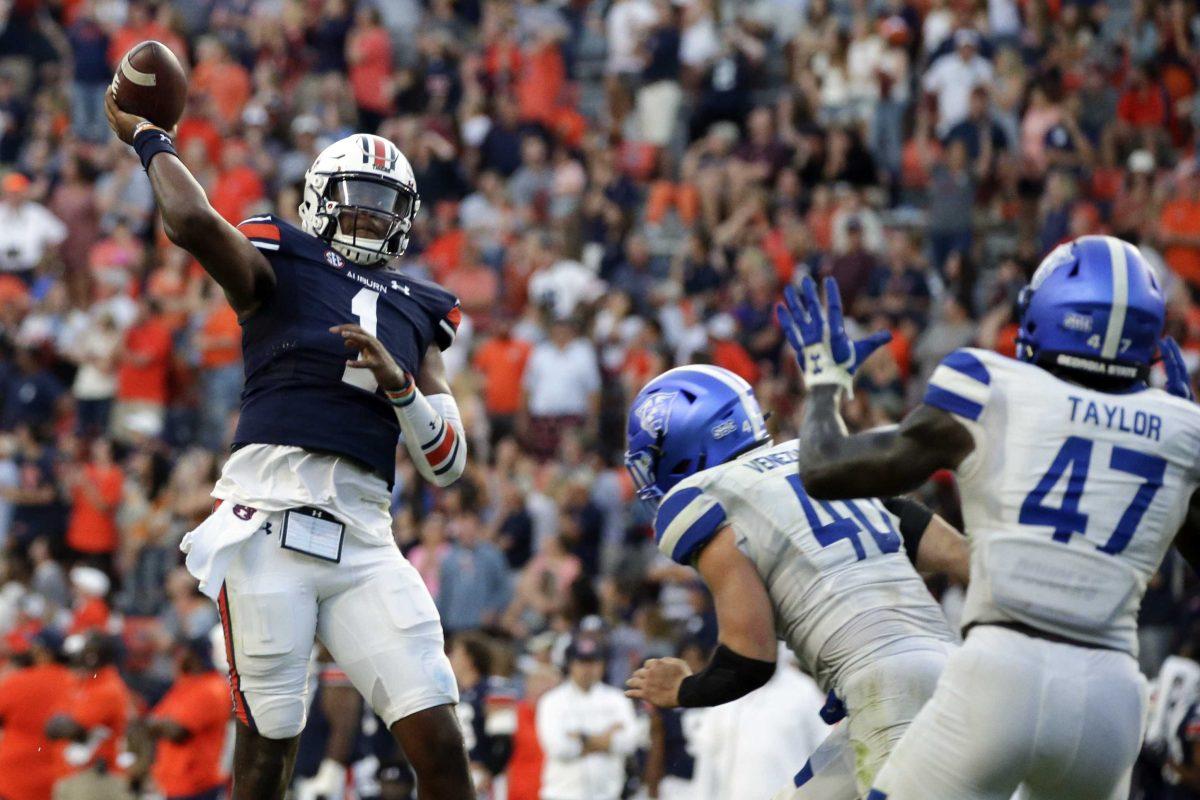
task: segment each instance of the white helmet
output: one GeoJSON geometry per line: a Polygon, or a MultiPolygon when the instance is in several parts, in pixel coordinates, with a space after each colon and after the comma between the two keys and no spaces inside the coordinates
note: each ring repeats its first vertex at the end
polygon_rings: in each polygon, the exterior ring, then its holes
{"type": "Polygon", "coordinates": [[[408,160],[392,142],[372,134],[356,134],[331,144],[320,153],[306,174],[302,202],[299,207],[299,216],[304,230],[328,242],[331,247],[352,262],[362,266],[378,265],[404,252],[408,245],[412,222],[420,206],[414,173],[408,160]],[[365,223],[374,229],[369,236],[359,235],[360,223],[365,223]]]}

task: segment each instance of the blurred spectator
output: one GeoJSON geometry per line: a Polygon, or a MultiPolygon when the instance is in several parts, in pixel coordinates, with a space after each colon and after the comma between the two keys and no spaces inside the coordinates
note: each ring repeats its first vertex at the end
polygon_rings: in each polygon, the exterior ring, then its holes
{"type": "Polygon", "coordinates": [[[538,739],[545,756],[539,800],[617,800],[621,795],[625,780],[624,759],[634,751],[638,742],[633,703],[618,689],[603,682],[605,652],[600,643],[594,639],[580,636],[573,640],[566,654],[567,680],[541,697],[537,707],[537,725],[538,739]]]}
{"type": "Polygon", "coordinates": [[[112,583],[106,573],[96,567],[86,566],[76,566],[71,569],[69,576],[72,593],[71,611],[72,615],[68,633],[73,634],[84,634],[92,631],[105,632],[109,622],[110,608],[106,599],[112,583]]]}
{"type": "Polygon", "coordinates": [[[453,541],[441,564],[436,599],[443,626],[450,633],[471,630],[496,623],[509,601],[511,594],[511,583],[507,564],[504,557],[493,543],[483,538],[484,531],[478,517],[473,514],[462,514],[449,526],[453,541]]]}
{"type": "Polygon", "coordinates": [[[108,574],[113,574],[115,569],[114,558],[118,545],[116,514],[123,493],[124,475],[114,462],[111,444],[106,439],[97,439],[92,443],[90,458],[86,463],[72,467],[66,478],[66,488],[71,493],[72,510],[67,529],[66,542],[76,556],[102,567],[108,574]]]}
{"type": "Polygon", "coordinates": [[[538,738],[536,723],[537,708],[541,698],[561,681],[561,675],[554,665],[538,662],[530,669],[526,676],[523,696],[517,703],[517,724],[513,739],[513,750],[507,769],[507,800],[540,800],[540,789],[542,773],[544,768],[544,756],[538,738]]]}
{"type": "Polygon", "coordinates": [[[74,680],[68,668],[60,663],[62,638],[50,628],[34,637],[29,647],[25,664],[0,678],[0,731],[0,775],[4,776],[4,793],[9,800],[47,800],[62,771],[62,746],[46,736],[46,726],[50,719],[66,709],[74,680]]]}
{"type": "Polygon", "coordinates": [[[171,688],[150,713],[143,726],[144,733],[156,749],[152,773],[154,783],[168,800],[220,800],[227,778],[221,773],[222,755],[231,714],[226,677],[214,668],[211,657],[211,646],[207,638],[178,641],[173,648],[175,680],[171,688]]]}
{"type": "Polygon", "coordinates": [[[594,426],[599,407],[600,374],[593,349],[587,341],[580,337],[575,325],[570,319],[558,319],[553,322],[548,339],[534,347],[526,367],[522,384],[525,396],[524,405],[528,419],[526,435],[530,449],[537,455],[547,457],[557,449],[560,438],[565,430],[594,426]]]}
{"type": "Polygon", "coordinates": [[[679,24],[682,9],[671,0],[655,0],[655,18],[641,40],[644,64],[641,73],[641,85],[636,94],[636,104],[642,139],[656,146],[664,146],[672,140],[676,119],[683,96],[680,85],[681,69],[680,55],[681,35],[679,24]]]}
{"type": "Polygon", "coordinates": [[[1194,293],[1200,290],[1200,175],[1193,163],[1185,163],[1178,176],[1176,188],[1167,201],[1163,204],[1159,224],[1159,240],[1164,248],[1163,255],[1169,266],[1191,286],[1194,293]]]}
{"type": "Polygon", "coordinates": [[[42,205],[30,196],[31,181],[22,173],[10,172],[0,179],[0,271],[19,278],[28,285],[34,284],[36,270],[57,257],[55,247],[63,242],[67,235],[67,230],[63,223],[42,205]]]}
{"type": "Polygon", "coordinates": [[[455,637],[450,646],[449,656],[461,696],[456,711],[463,732],[464,744],[468,754],[472,776],[477,793],[487,796],[493,792],[493,783],[502,777],[512,752],[512,740],[517,724],[514,692],[512,687],[493,673],[493,645],[482,637],[465,634],[455,637]]]}
{"type": "Polygon", "coordinates": [[[991,64],[979,52],[979,33],[968,28],[961,28],[953,34],[954,52],[943,55],[935,59],[923,78],[923,89],[936,97],[937,127],[939,135],[944,136],[969,113],[971,93],[979,86],[988,87],[993,81],[993,70],[991,64]]]}
{"type": "Polygon", "coordinates": [[[92,0],[86,0],[79,4],[75,19],[66,31],[73,62],[73,69],[71,93],[72,107],[72,124],[81,138],[94,142],[103,142],[108,133],[103,104],[104,93],[112,79],[112,70],[107,59],[109,40],[106,30],[96,18],[92,0]]]}
{"type": "Polygon", "coordinates": [[[116,401],[113,412],[113,434],[120,442],[129,442],[140,436],[156,437],[163,433],[168,395],[169,361],[172,349],[171,334],[161,317],[160,309],[155,303],[150,302],[139,307],[137,317],[126,331],[120,357],[116,401]]]}
{"type": "Polygon", "coordinates": [[[83,636],[74,660],[75,685],[68,695],[65,711],[52,717],[46,725],[46,734],[52,739],[66,741],[62,754],[66,773],[82,776],[76,783],[102,782],[107,773],[122,773],[125,765],[117,757],[124,749],[125,732],[132,709],[132,698],[116,667],[117,643],[108,636],[98,631],[83,636]]]}
{"type": "Polygon", "coordinates": [[[516,428],[516,424],[521,408],[523,376],[532,349],[529,342],[513,337],[512,322],[505,318],[495,320],[493,335],[482,342],[476,350],[473,360],[473,365],[483,379],[485,407],[488,413],[493,442],[512,434],[516,428]]]}
{"type": "Polygon", "coordinates": [[[224,448],[230,416],[238,408],[243,380],[241,358],[241,328],[237,316],[214,284],[208,284],[209,298],[202,317],[196,343],[199,353],[201,402],[200,407],[200,440],[209,449],[218,451],[224,448]]]}
{"type": "Polygon", "coordinates": [[[251,95],[251,83],[250,76],[242,65],[233,60],[224,44],[217,37],[204,37],[197,44],[197,62],[189,78],[189,90],[202,93],[210,99],[221,122],[228,127],[241,118],[243,110],[251,95]]]}

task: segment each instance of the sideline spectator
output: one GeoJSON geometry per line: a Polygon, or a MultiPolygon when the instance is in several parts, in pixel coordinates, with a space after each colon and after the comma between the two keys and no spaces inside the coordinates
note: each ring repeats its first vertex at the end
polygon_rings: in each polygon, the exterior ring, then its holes
{"type": "Polygon", "coordinates": [[[567,678],[562,684],[543,695],[537,706],[538,739],[545,756],[539,800],[618,800],[624,785],[624,759],[636,748],[637,732],[633,704],[621,690],[603,683],[605,650],[595,638],[576,637],[566,652],[567,678]]]}

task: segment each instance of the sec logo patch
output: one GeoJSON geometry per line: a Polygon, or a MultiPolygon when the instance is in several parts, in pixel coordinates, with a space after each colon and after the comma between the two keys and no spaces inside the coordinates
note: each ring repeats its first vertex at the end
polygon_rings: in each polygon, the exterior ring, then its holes
{"type": "Polygon", "coordinates": [[[330,265],[338,269],[342,269],[345,265],[345,261],[344,258],[334,251],[326,251],[325,258],[330,265]]]}

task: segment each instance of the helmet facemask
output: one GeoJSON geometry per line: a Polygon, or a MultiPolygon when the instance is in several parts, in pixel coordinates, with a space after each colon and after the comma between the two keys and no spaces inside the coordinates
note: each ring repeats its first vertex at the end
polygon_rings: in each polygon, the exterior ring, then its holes
{"type": "Polygon", "coordinates": [[[326,179],[314,212],[314,232],[350,261],[361,266],[377,266],[404,252],[407,247],[413,220],[420,206],[418,195],[398,182],[387,177],[360,173],[327,173],[322,176],[326,179]]]}

